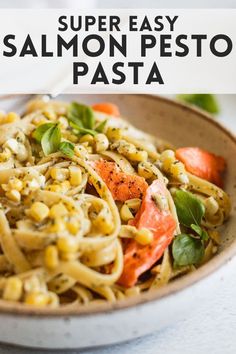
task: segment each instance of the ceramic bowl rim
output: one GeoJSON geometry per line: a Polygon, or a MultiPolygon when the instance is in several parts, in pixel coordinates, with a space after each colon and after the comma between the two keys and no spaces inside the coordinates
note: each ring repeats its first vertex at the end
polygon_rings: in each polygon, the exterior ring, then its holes
{"type": "MultiPolygon", "coordinates": [[[[125,299],[113,304],[108,303],[104,304],[83,306],[76,308],[67,306],[59,308],[36,308],[17,303],[4,302],[6,301],[0,299],[0,314],[4,314],[14,316],[39,316],[45,318],[59,316],[57,317],[80,316],[87,316],[112,313],[134,307],[143,305],[163,299],[185,290],[185,289],[198,282],[215,272],[221,267],[232,259],[236,254],[236,238],[230,246],[225,249],[204,265],[200,267],[197,271],[186,275],[168,284],[162,288],[156,289],[146,293],[143,293],[138,296],[125,299]]],[[[144,97],[145,99],[158,100],[173,106],[181,107],[183,110],[197,114],[201,119],[216,127],[220,130],[236,145],[236,136],[221,124],[212,118],[209,114],[202,110],[168,98],[160,96],[141,94],[131,94],[135,97],[144,97]]]]}

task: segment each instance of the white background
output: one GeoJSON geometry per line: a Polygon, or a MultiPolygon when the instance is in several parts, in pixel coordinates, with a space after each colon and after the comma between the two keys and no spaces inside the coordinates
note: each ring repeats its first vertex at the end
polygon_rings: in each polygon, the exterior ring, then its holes
{"type": "MultiPolygon", "coordinates": [[[[210,40],[219,34],[226,34],[236,45],[236,10],[229,10],[225,9],[217,10],[198,9],[194,11],[188,9],[164,10],[147,9],[143,10],[136,9],[118,10],[70,10],[8,10],[4,9],[0,13],[0,94],[25,93],[58,93],[63,91],[67,93],[133,93],[133,92],[158,94],[163,93],[236,93],[236,48],[234,44],[231,53],[225,57],[216,57],[210,50],[210,40]],[[121,21],[120,28],[122,32],[110,32],[119,43],[122,33],[127,35],[127,57],[125,57],[116,49],[114,58],[109,56],[109,32],[98,32],[95,24],[91,29],[91,33],[101,35],[105,44],[105,50],[100,56],[93,58],[84,54],[82,47],[83,39],[89,34],[83,31],[75,32],[69,29],[65,32],[58,32],[58,18],[63,15],[69,16],[88,15],[93,15],[97,18],[101,15],[105,15],[108,20],[111,13],[120,17],[121,21]],[[141,26],[145,17],[150,21],[151,27],[155,27],[154,19],[158,15],[163,16],[164,29],[160,32],[154,31],[137,32],[129,31],[129,18],[131,14],[137,16],[137,29],[141,26]],[[64,50],[62,57],[57,58],[56,41],[58,34],[68,41],[76,35],[78,36],[78,57],[72,58],[72,50],[64,50]],[[157,42],[154,48],[147,49],[146,57],[141,57],[141,35],[151,35],[155,37],[157,42]],[[73,62],[80,62],[88,64],[88,74],[78,77],[78,84],[73,85],[73,62]],[[125,66],[121,70],[126,76],[125,82],[120,85],[112,84],[112,78],[117,79],[117,75],[113,74],[112,67],[116,62],[122,62],[125,66]],[[182,34],[186,34],[188,38],[185,42],[189,49],[189,54],[183,58],[175,55],[176,50],[183,51],[175,43],[175,39],[182,34]],[[99,82],[92,86],[91,82],[99,62],[101,62],[110,85],[99,82]],[[17,54],[12,57],[3,56],[3,51],[10,51],[3,44],[5,36],[9,34],[15,35],[15,39],[10,41],[17,47],[17,54]],[[168,40],[172,57],[160,57],[160,35],[171,35],[172,39],[168,40]],[[20,53],[29,33],[38,56],[27,55],[20,58],[20,53]],[[148,85],[145,84],[154,63],[156,63],[165,84],[154,82],[148,85]],[[201,58],[196,56],[197,41],[191,38],[191,34],[207,34],[207,39],[203,41],[201,58]],[[138,84],[133,85],[133,69],[127,65],[133,62],[143,62],[143,67],[139,69],[139,77],[138,84]],[[47,50],[54,52],[53,57],[41,57],[41,37],[44,33],[47,37],[47,50]],[[169,24],[165,18],[166,14],[171,17],[179,16],[171,33],[169,24]]],[[[217,50],[224,51],[226,47],[225,41],[219,40],[216,46],[217,50]]],[[[99,48],[97,41],[91,41],[89,47],[99,48]]]]}

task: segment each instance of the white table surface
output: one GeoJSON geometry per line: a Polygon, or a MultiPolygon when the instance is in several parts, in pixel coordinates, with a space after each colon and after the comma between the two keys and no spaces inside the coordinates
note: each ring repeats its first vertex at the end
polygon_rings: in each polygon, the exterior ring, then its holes
{"type": "MultiPolygon", "coordinates": [[[[221,291],[215,294],[214,298],[210,298],[203,304],[197,304],[191,313],[188,313],[184,319],[175,323],[171,326],[159,332],[154,333],[148,336],[125,343],[103,348],[87,350],[55,351],[48,351],[45,353],[75,354],[160,354],[222,354],[232,354],[236,353],[236,257],[226,266],[221,291]]],[[[221,113],[218,119],[231,129],[236,132],[236,95],[218,96],[221,106],[221,113]]],[[[45,351],[13,347],[1,344],[0,347],[0,354],[26,354],[31,353],[38,354],[45,351]]],[[[0,331],[3,324],[0,323],[0,331]]]]}

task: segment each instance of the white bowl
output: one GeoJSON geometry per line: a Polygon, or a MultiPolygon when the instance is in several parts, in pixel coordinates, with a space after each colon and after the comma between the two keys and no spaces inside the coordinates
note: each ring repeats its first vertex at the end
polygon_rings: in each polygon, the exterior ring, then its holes
{"type": "Polygon", "coordinates": [[[162,328],[182,317],[197,303],[202,302],[220,288],[221,284],[220,280],[225,272],[225,265],[236,253],[236,241],[234,237],[236,229],[235,207],[236,197],[236,172],[234,165],[236,158],[236,140],[228,131],[203,112],[163,98],[145,95],[66,95],[58,98],[64,100],[75,100],[90,104],[101,101],[109,101],[118,104],[122,113],[132,124],[145,131],[170,142],[176,146],[200,146],[225,157],[228,162],[228,168],[225,186],[233,202],[232,216],[223,228],[223,242],[218,255],[194,272],[174,281],[163,288],[144,293],[137,297],[130,298],[120,301],[115,304],[95,305],[81,308],[39,309],[28,308],[20,304],[13,305],[0,300],[0,320],[2,324],[0,334],[0,342],[24,346],[46,348],[81,348],[105,345],[124,341],[141,336],[162,328]]]}

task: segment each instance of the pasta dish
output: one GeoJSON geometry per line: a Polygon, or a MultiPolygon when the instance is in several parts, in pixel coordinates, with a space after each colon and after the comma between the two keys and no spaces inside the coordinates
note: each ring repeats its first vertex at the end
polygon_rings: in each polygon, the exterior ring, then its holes
{"type": "Polygon", "coordinates": [[[120,116],[118,107],[111,103],[99,103],[91,107],[77,102],[67,103],[63,102],[34,100],[29,102],[22,118],[13,112],[0,114],[0,299],[35,306],[83,306],[91,303],[116,301],[158,288],[179,277],[194,270],[209,260],[217,251],[220,241],[219,228],[230,214],[230,199],[224,191],[222,175],[226,166],[224,158],[197,147],[182,147],[178,149],[135,128],[120,116]]]}

